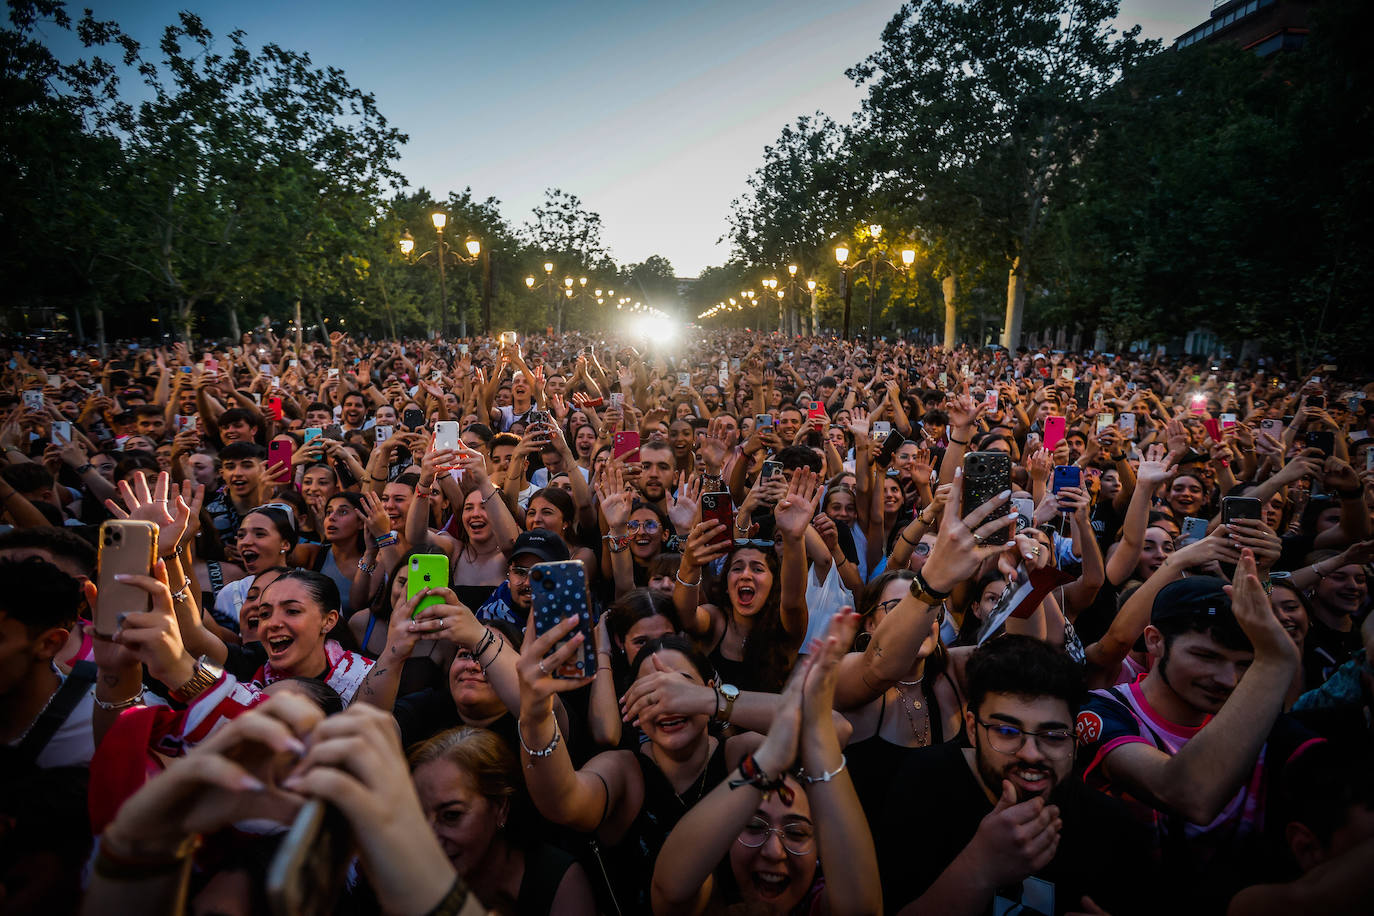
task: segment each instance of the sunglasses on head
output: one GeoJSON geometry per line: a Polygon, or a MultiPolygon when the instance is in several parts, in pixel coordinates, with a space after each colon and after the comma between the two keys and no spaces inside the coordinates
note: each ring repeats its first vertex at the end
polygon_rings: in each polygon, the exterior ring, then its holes
{"type": "Polygon", "coordinates": [[[760,549],[770,549],[774,547],[777,542],[770,539],[767,540],[763,539],[752,538],[748,539],[735,539],[733,543],[735,547],[739,548],[744,547],[750,547],[760,549]]]}
{"type": "Polygon", "coordinates": [[[254,508],[250,512],[257,512],[264,509],[271,509],[280,511],[286,514],[293,529],[296,527],[296,521],[294,507],[287,503],[281,502],[266,503],[254,508]]]}

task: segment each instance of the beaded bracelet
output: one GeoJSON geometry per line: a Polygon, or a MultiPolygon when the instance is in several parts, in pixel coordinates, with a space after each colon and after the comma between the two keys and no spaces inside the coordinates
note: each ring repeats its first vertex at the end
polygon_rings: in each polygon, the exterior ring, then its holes
{"type": "Polygon", "coordinates": [[[562,738],[555,718],[553,735],[548,745],[541,750],[535,751],[528,747],[523,738],[519,720],[516,722],[517,737],[521,747],[531,758],[541,759],[551,756],[559,745],[562,738]]]}

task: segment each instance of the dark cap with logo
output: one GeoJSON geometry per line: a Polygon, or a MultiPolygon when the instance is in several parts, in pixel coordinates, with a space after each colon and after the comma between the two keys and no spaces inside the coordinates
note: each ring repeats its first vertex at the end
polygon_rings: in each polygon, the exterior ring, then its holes
{"type": "Polygon", "coordinates": [[[533,529],[522,533],[516,539],[510,555],[512,559],[522,555],[531,555],[543,562],[566,561],[570,559],[570,553],[562,538],[551,532],[541,529],[533,529]]]}
{"type": "Polygon", "coordinates": [[[1186,617],[1195,619],[1201,624],[1236,625],[1230,598],[1224,591],[1225,580],[1208,576],[1192,576],[1173,582],[1163,588],[1155,598],[1151,613],[1151,624],[1157,624],[1164,620],[1186,617]]]}

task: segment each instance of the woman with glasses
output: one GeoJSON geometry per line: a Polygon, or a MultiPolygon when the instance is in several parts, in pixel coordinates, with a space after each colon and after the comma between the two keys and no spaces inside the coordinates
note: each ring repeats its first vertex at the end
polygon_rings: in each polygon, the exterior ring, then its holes
{"type": "Polygon", "coordinates": [[[605,520],[608,533],[605,540],[607,545],[602,557],[602,575],[614,581],[616,597],[621,596],[637,588],[648,587],[652,563],[662,553],[669,530],[667,517],[659,507],[638,498],[635,491],[625,484],[623,473],[617,466],[610,466],[597,487],[598,506],[605,520]]]}
{"type": "Polygon", "coordinates": [[[766,737],[753,753],[740,759],[730,776],[681,819],[665,841],[654,867],[652,889],[654,912],[663,916],[729,911],[736,907],[759,914],[869,914],[882,912],[876,852],[837,733],[832,712],[837,661],[853,638],[856,616],[837,614],[813,658],[801,664],[782,695],[766,737]],[[822,876],[821,863],[831,863],[831,870],[822,876]]]}

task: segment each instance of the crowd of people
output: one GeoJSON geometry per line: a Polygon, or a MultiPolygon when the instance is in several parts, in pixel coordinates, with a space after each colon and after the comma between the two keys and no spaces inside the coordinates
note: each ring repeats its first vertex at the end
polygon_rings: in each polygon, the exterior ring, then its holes
{"type": "Polygon", "coordinates": [[[1374,628],[1368,584],[1374,552],[1374,381],[1327,365],[1303,374],[1282,361],[1212,362],[1155,355],[959,348],[698,330],[635,346],[584,333],[447,340],[291,339],[265,328],[231,343],[116,346],[111,354],[15,341],[0,379],[0,843],[0,908],[7,912],[698,914],[1365,912],[1374,894],[1374,628]]]}

